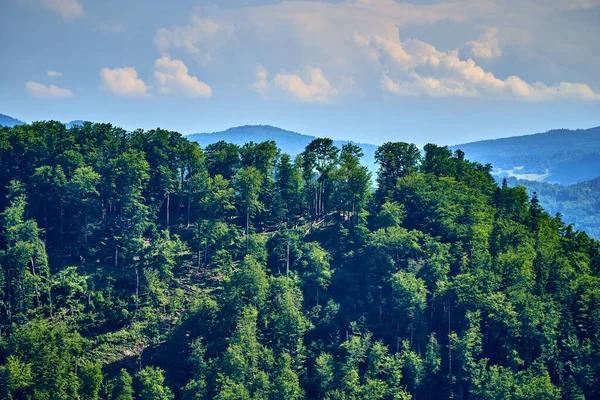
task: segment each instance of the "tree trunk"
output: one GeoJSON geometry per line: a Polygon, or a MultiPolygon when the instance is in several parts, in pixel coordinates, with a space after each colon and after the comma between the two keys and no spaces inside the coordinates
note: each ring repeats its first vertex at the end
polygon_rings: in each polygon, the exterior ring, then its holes
{"type": "MultiPolygon", "coordinates": [[[[36,282],[35,288],[36,296],[37,307],[41,306],[40,305],[40,300],[39,289],[36,282]]],[[[33,256],[31,258],[32,271],[32,275],[35,277],[36,275],[35,264],[33,256]]]]}
{"type": "Polygon", "coordinates": [[[452,366],[451,345],[450,337],[451,327],[451,319],[450,306],[450,302],[448,301],[448,352],[448,361],[449,375],[451,375],[452,371],[451,366],[452,366]]]}
{"type": "Polygon", "coordinates": [[[290,258],[290,244],[288,239],[287,248],[287,253],[286,270],[286,277],[289,277],[290,258]]]}
{"type": "Polygon", "coordinates": [[[249,221],[250,215],[249,204],[246,208],[246,248],[248,248],[248,244],[249,226],[249,221]]]}
{"type": "Polygon", "coordinates": [[[190,216],[191,200],[190,196],[188,196],[187,211],[187,224],[186,228],[189,228],[190,224],[190,216]]]}
{"type": "Polygon", "coordinates": [[[62,253],[64,241],[64,209],[62,199],[60,202],[60,247],[62,253]]]}
{"type": "Polygon", "coordinates": [[[9,320],[9,322],[12,322],[12,316],[11,295],[11,281],[10,276],[8,268],[6,271],[7,281],[7,309],[9,320]]]}
{"type": "Polygon", "coordinates": [[[137,314],[139,303],[139,271],[137,265],[135,268],[136,280],[136,284],[135,303],[135,311],[137,314]]]}
{"type": "Polygon", "coordinates": [[[170,220],[169,222],[170,216],[170,193],[167,193],[166,206],[166,219],[167,231],[169,230],[169,226],[170,220]]]}

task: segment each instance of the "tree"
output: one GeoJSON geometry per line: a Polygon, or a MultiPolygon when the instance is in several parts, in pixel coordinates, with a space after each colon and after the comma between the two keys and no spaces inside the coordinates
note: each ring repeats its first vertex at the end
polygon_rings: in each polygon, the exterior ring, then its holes
{"type": "Polygon", "coordinates": [[[131,376],[125,369],[121,369],[115,380],[114,386],[112,392],[112,400],[133,400],[134,393],[132,383],[133,385],[133,380],[131,376]]]}
{"type": "Polygon", "coordinates": [[[250,235],[249,234],[250,218],[263,209],[264,205],[259,200],[259,196],[264,177],[255,167],[249,167],[248,168],[240,169],[235,177],[235,184],[242,207],[245,211],[246,229],[246,236],[250,235]]]}
{"type": "Polygon", "coordinates": [[[333,182],[333,190],[332,199],[335,208],[349,219],[360,213],[366,205],[367,200],[369,196],[369,190],[371,182],[371,175],[367,168],[360,165],[360,160],[363,155],[361,148],[352,144],[345,144],[342,149],[339,159],[339,168],[331,172],[331,179],[333,182]]]}
{"type": "MultiPolygon", "coordinates": [[[[16,321],[20,324],[27,322],[27,310],[42,306],[42,296],[48,293],[49,287],[49,273],[44,246],[40,239],[40,230],[34,220],[24,220],[25,208],[27,204],[24,188],[20,182],[12,181],[9,187],[9,205],[0,216],[4,229],[3,236],[7,246],[5,251],[0,253],[0,264],[3,268],[4,288],[3,287],[4,301],[8,322],[16,321]],[[45,280],[45,291],[43,285],[45,280]]],[[[50,299],[48,295],[48,306],[51,307],[50,299]]]]}
{"type": "Polygon", "coordinates": [[[304,398],[304,392],[301,388],[297,374],[291,369],[291,364],[292,360],[289,354],[284,353],[279,362],[275,376],[273,387],[274,392],[273,397],[279,399],[284,399],[295,400],[304,398]]]}
{"type": "Polygon", "coordinates": [[[410,272],[400,271],[392,276],[392,286],[394,293],[396,308],[399,312],[407,314],[410,333],[410,344],[413,344],[415,329],[419,330],[424,319],[424,313],[427,303],[427,296],[428,292],[424,281],[416,277],[410,272]]]}
{"type": "Polygon", "coordinates": [[[291,220],[295,216],[299,215],[301,211],[301,200],[302,180],[301,171],[298,167],[297,164],[292,162],[291,157],[287,154],[283,154],[278,162],[276,172],[276,187],[281,202],[280,207],[281,207],[283,216],[291,220]]]}
{"type": "Polygon", "coordinates": [[[84,365],[81,369],[81,391],[80,389],[81,398],[87,400],[97,400],[99,397],[99,393],[103,377],[100,365],[95,363],[89,363],[84,365]]]}
{"type": "Polygon", "coordinates": [[[316,218],[324,216],[326,211],[326,201],[328,194],[328,187],[327,183],[330,173],[337,162],[339,149],[333,145],[333,141],[328,138],[318,138],[309,143],[302,154],[303,164],[302,162],[303,172],[303,176],[306,182],[307,194],[307,203],[312,205],[313,216],[316,218]],[[314,199],[310,191],[314,186],[314,199]]]}
{"type": "Polygon", "coordinates": [[[240,150],[238,146],[233,144],[220,141],[213,144],[208,145],[205,149],[206,168],[211,176],[221,175],[224,179],[229,180],[235,175],[240,164],[240,150]]]}
{"type": "Polygon", "coordinates": [[[386,142],[377,149],[375,153],[375,159],[379,166],[377,181],[378,186],[376,194],[379,204],[383,204],[386,200],[395,199],[395,190],[398,178],[408,175],[418,170],[421,159],[420,150],[413,144],[398,142],[386,142]]]}
{"type": "Polygon", "coordinates": [[[174,397],[171,391],[164,383],[163,371],[161,369],[152,367],[147,367],[139,371],[136,377],[140,386],[139,394],[141,399],[156,400],[170,400],[174,397]]]}

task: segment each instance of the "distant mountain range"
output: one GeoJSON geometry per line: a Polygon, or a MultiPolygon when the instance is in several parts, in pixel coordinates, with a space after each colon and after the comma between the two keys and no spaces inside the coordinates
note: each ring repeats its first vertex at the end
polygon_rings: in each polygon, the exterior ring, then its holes
{"type": "Polygon", "coordinates": [[[9,116],[8,115],[0,114],[0,126],[13,127],[13,126],[25,124],[26,123],[22,121],[9,116]]]}
{"type": "Polygon", "coordinates": [[[485,163],[492,163],[496,175],[535,181],[541,181],[568,185],[593,179],[600,175],[600,127],[581,130],[553,130],[543,133],[492,140],[487,140],[453,146],[450,148],[463,150],[468,159],[485,163]]]}
{"type": "MultiPolygon", "coordinates": [[[[203,147],[222,140],[231,143],[242,145],[250,141],[259,142],[270,140],[275,140],[278,146],[282,151],[291,155],[296,155],[302,152],[309,143],[317,137],[298,133],[267,125],[247,125],[231,128],[220,132],[191,134],[186,136],[189,140],[196,141],[203,147]]],[[[363,163],[375,174],[376,167],[374,156],[377,146],[371,144],[357,143],[349,141],[334,140],[334,145],[340,148],[345,144],[350,143],[356,144],[362,148],[364,154],[363,163]]]]}
{"type": "MultiPolygon", "coordinates": [[[[0,126],[11,127],[13,127],[17,125],[21,125],[25,124],[25,122],[14,118],[4,114],[0,114],[0,126]]],[[[65,123],[66,128],[70,128],[76,125],[80,125],[84,123],[84,121],[82,120],[76,120],[65,123]]]]}

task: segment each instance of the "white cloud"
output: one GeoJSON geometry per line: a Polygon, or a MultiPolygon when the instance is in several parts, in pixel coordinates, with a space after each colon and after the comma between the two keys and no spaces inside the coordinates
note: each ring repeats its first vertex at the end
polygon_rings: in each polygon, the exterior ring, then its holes
{"type": "Polygon", "coordinates": [[[210,49],[218,45],[220,41],[225,40],[233,31],[233,25],[225,24],[220,24],[211,19],[205,18],[201,18],[195,15],[191,15],[189,24],[184,26],[175,26],[171,28],[161,28],[157,30],[154,39],[155,44],[161,54],[166,55],[172,49],[183,49],[201,63],[206,64],[212,60],[210,49]]]}
{"type": "Polygon", "coordinates": [[[331,85],[320,68],[309,68],[307,73],[308,78],[306,83],[303,78],[296,74],[277,74],[273,79],[271,83],[277,88],[289,93],[296,99],[302,102],[313,103],[331,103],[336,101],[339,91],[331,85]]]}
{"type": "Polygon", "coordinates": [[[211,87],[194,76],[189,75],[187,66],[180,60],[172,60],[167,56],[163,56],[155,61],[155,70],[154,75],[158,83],[158,92],[162,94],[179,94],[192,97],[202,97],[206,98],[211,97],[212,93],[211,87]]]}
{"type": "Polygon", "coordinates": [[[502,50],[500,46],[500,42],[497,36],[498,34],[498,28],[488,28],[483,36],[479,39],[475,41],[470,41],[467,43],[471,48],[471,53],[476,57],[486,59],[502,56],[502,50]]]}
{"type": "Polygon", "coordinates": [[[268,89],[268,72],[263,66],[259,64],[256,68],[256,81],[252,84],[252,89],[259,93],[260,97],[265,97],[268,89]]]}
{"type": "MultiPolygon", "coordinates": [[[[256,67],[255,81],[251,88],[264,98],[268,95],[276,92],[290,95],[295,99],[301,102],[310,103],[335,103],[340,92],[337,88],[333,87],[324,74],[321,68],[307,68],[303,76],[295,74],[278,73],[274,78],[269,81],[268,76],[268,72],[261,64],[256,67]]],[[[342,80],[343,86],[349,90],[352,89],[353,81],[349,77],[342,80]]]]}
{"type": "Polygon", "coordinates": [[[121,96],[142,97],[146,96],[149,88],[144,82],[144,81],[138,78],[136,69],[133,67],[125,67],[112,69],[106,68],[102,68],[100,72],[100,76],[103,82],[105,89],[114,94],[121,96]]]}
{"type": "Polygon", "coordinates": [[[563,17],[570,14],[560,10],[559,1],[577,8],[590,7],[600,0],[552,0],[550,6],[533,0],[508,0],[510,6],[505,6],[496,0],[451,0],[424,4],[387,0],[348,0],[341,2],[317,1],[285,1],[269,4],[234,7],[199,6],[186,24],[156,30],[155,44],[163,56],[181,50],[229,79],[234,80],[252,68],[256,68],[254,83],[245,85],[264,97],[283,91],[300,101],[336,102],[345,94],[378,91],[401,95],[440,96],[487,96],[501,98],[537,100],[574,98],[581,99],[597,99],[598,93],[580,81],[596,82],[597,70],[589,65],[600,65],[590,54],[595,54],[593,42],[576,39],[586,35],[585,27],[580,27],[563,17]],[[417,40],[400,40],[399,32],[411,32],[411,26],[422,26],[412,32],[432,29],[439,50],[430,43],[417,40]],[[451,49],[463,47],[466,41],[460,36],[469,29],[483,26],[492,26],[480,37],[468,42],[471,59],[451,49]],[[327,85],[311,78],[310,66],[318,66],[327,72],[327,85]],[[508,59],[491,64],[494,70],[482,69],[478,60],[502,57],[508,59]],[[572,60],[587,58],[591,62],[583,65],[572,60]],[[260,63],[278,75],[270,76],[264,67],[256,67],[260,63]],[[518,63],[513,63],[508,57],[521,56],[518,63]],[[565,57],[575,52],[579,57],[565,57]],[[293,73],[280,71],[302,71],[293,73]]]}
{"type": "Polygon", "coordinates": [[[120,24],[111,24],[103,23],[99,25],[98,26],[98,30],[105,33],[114,33],[123,32],[125,31],[124,27],[120,24]]]}
{"type": "Polygon", "coordinates": [[[28,81],[25,85],[26,91],[32,96],[40,98],[51,98],[70,97],[74,94],[68,89],[64,88],[60,88],[54,85],[47,86],[41,83],[36,82],[32,81],[28,81]]]}
{"type": "Polygon", "coordinates": [[[83,7],[78,0],[41,0],[41,4],[47,9],[51,11],[59,14],[65,19],[75,19],[81,17],[83,14],[83,7]]]}
{"type": "MultiPolygon", "coordinates": [[[[407,54],[406,60],[399,69],[392,64],[378,65],[379,69],[384,71],[380,83],[380,87],[383,92],[406,96],[417,96],[421,95],[436,96],[477,96],[482,95],[535,101],[558,99],[600,100],[600,94],[593,91],[588,85],[577,83],[561,82],[555,85],[549,86],[540,82],[529,83],[516,76],[511,76],[505,79],[499,79],[493,73],[486,71],[471,59],[463,60],[458,57],[458,50],[447,52],[440,52],[432,45],[416,40],[409,40],[402,42],[398,39],[394,47],[401,47],[407,54]]],[[[395,51],[388,46],[381,48],[377,47],[376,42],[370,41],[371,45],[379,51],[388,53],[395,51]]]]}
{"type": "Polygon", "coordinates": [[[47,76],[51,78],[54,78],[62,76],[63,74],[60,72],[50,70],[48,71],[47,72],[47,76]]]}

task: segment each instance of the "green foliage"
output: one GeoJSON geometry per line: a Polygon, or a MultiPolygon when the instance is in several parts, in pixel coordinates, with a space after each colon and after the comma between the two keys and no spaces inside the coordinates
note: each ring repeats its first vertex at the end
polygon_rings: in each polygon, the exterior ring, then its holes
{"type": "Polygon", "coordinates": [[[273,141],[237,145],[220,142],[202,149],[175,132],[160,130],[126,132],[107,124],[84,124],[69,128],[51,121],[0,129],[0,397],[10,399],[281,399],[415,399],[432,398],[477,399],[579,399],[600,397],[600,243],[543,211],[544,195],[530,199],[524,187],[496,186],[489,166],[466,160],[463,152],[429,144],[422,154],[414,144],[386,143],[376,151],[378,188],[370,188],[370,172],[361,164],[362,150],[356,145],[315,138],[295,159],[281,152],[273,141]]]}
{"type": "Polygon", "coordinates": [[[115,379],[114,386],[111,395],[112,395],[111,400],[133,400],[133,379],[129,373],[125,369],[121,369],[119,373],[115,379]]]}

